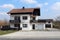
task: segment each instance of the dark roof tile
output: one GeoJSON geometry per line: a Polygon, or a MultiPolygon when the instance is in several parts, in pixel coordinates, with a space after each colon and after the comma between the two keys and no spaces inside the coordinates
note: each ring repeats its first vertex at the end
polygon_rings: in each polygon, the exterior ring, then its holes
{"type": "Polygon", "coordinates": [[[40,15],[40,8],[23,8],[25,9],[21,8],[23,9],[14,9],[7,13],[10,14],[18,14],[19,12],[19,14],[30,13],[28,14],[33,13],[35,15],[40,15]],[[35,14],[35,12],[36,12],[36,13],[35,14]]]}

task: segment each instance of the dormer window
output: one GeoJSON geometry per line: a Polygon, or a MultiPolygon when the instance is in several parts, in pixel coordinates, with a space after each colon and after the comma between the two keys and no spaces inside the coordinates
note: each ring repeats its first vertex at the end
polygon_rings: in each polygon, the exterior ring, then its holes
{"type": "Polygon", "coordinates": [[[23,20],[27,20],[27,16],[23,16],[23,20]]]}

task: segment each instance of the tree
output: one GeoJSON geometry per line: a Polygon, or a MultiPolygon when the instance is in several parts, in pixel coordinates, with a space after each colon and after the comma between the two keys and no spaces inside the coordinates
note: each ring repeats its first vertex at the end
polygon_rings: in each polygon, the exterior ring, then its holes
{"type": "Polygon", "coordinates": [[[56,19],[56,21],[60,21],[60,17],[59,15],[56,19]]]}

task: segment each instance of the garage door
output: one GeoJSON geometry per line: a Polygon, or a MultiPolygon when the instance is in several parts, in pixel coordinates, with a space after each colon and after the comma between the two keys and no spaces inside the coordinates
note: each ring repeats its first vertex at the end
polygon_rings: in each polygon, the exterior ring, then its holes
{"type": "Polygon", "coordinates": [[[44,29],[44,24],[42,23],[38,24],[37,23],[35,27],[37,28],[34,29],[39,30],[40,30],[44,29]]]}

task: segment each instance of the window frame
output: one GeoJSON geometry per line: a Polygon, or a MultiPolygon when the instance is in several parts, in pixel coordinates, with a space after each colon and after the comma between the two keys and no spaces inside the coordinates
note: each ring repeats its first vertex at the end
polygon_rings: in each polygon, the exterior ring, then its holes
{"type": "Polygon", "coordinates": [[[20,20],[20,16],[16,16],[15,15],[14,20],[20,20]]]}
{"type": "Polygon", "coordinates": [[[23,24],[23,28],[27,28],[29,26],[27,24],[23,24]]]}
{"type": "Polygon", "coordinates": [[[51,28],[51,24],[45,24],[46,29],[47,28],[51,28]]]}
{"type": "Polygon", "coordinates": [[[27,16],[22,16],[24,17],[21,19],[26,20],[29,18],[27,16]]]}
{"type": "Polygon", "coordinates": [[[14,27],[20,27],[20,24],[14,24],[14,27]]]}

